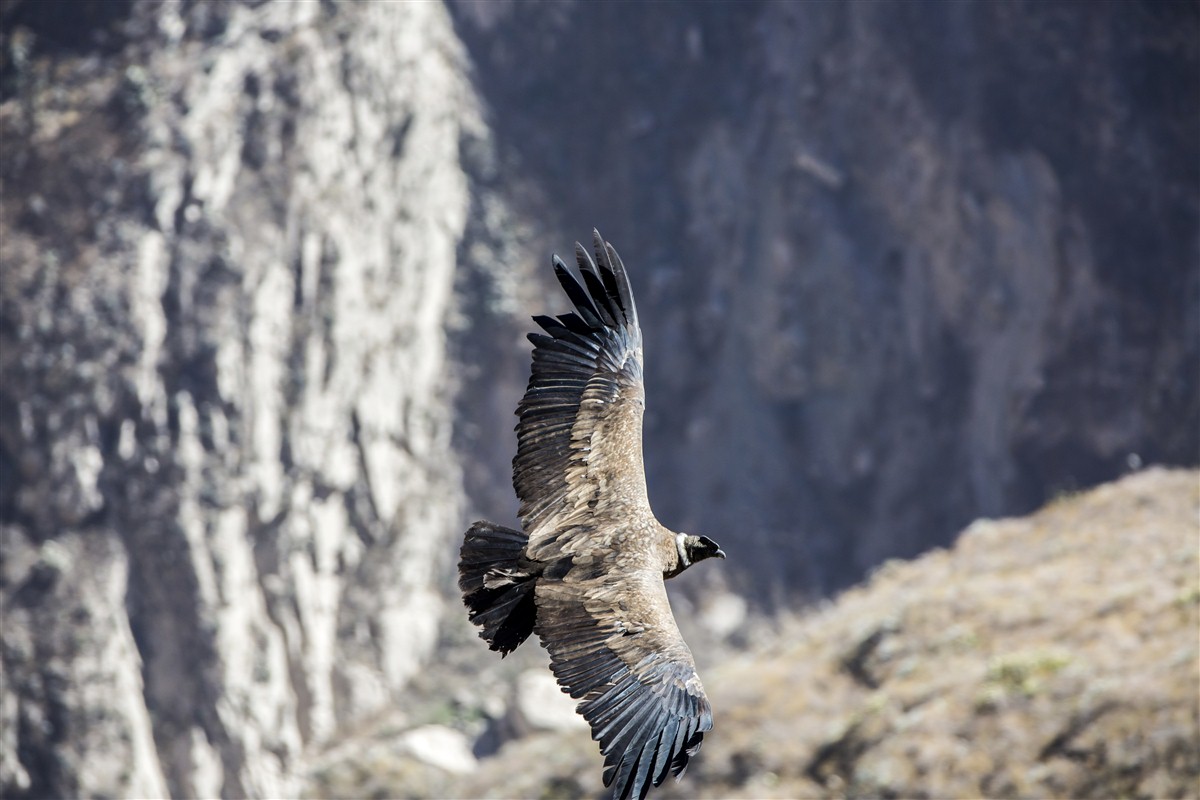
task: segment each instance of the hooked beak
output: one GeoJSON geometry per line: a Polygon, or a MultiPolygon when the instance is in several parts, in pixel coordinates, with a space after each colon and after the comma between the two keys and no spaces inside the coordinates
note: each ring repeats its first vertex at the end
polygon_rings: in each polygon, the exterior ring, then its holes
{"type": "Polygon", "coordinates": [[[726,559],[726,554],[722,549],[718,548],[714,555],[714,556],[722,559],[726,559]]]}

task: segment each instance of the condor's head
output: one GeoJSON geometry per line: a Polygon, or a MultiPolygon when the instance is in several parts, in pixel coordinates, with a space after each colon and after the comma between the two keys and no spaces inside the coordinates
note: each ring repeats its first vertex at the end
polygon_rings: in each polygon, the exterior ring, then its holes
{"type": "Polygon", "coordinates": [[[677,567],[666,575],[671,578],[697,562],[712,557],[724,559],[726,555],[716,542],[707,536],[699,536],[682,533],[677,533],[675,537],[678,556],[677,567]]]}

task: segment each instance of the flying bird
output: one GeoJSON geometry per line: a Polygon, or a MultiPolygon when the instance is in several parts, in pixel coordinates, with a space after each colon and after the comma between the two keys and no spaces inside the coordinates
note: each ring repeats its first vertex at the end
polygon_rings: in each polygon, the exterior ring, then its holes
{"type": "Polygon", "coordinates": [[[659,523],[649,505],[642,459],[642,423],[645,404],[641,331],[628,277],[616,250],[593,231],[595,260],[577,243],[578,278],[554,255],[554,273],[576,310],[555,317],[532,317],[544,333],[529,333],[533,348],[531,376],[517,411],[518,450],[513,461],[513,484],[520,503],[521,532],[481,520],[467,530],[460,553],[459,584],[471,619],[490,648],[506,656],[534,631],[550,654],[552,670],[561,688],[577,701],[604,758],[603,781],[615,800],[642,799],[670,773],[679,778],[712,725],[711,707],[669,605],[664,582],[702,559],[726,556],[711,538],[671,531],[659,523]]]}

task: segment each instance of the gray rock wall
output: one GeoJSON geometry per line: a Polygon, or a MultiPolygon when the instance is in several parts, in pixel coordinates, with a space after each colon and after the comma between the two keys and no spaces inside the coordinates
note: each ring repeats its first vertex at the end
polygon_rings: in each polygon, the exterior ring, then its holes
{"type": "Polygon", "coordinates": [[[0,118],[5,141],[0,462],[3,466],[4,732],[3,796],[289,796],[297,792],[295,772],[308,748],[392,701],[435,644],[444,582],[463,501],[458,465],[449,454],[452,384],[446,358],[447,322],[454,314],[455,265],[471,200],[458,156],[460,139],[483,134],[450,19],[439,4],[169,4],[140,4],[112,23],[113,52],[45,53],[49,27],[16,29],[0,118]]]}

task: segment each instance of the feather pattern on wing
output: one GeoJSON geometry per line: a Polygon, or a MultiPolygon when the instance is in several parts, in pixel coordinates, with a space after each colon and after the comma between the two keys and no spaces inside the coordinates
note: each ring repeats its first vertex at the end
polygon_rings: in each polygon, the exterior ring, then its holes
{"type": "Polygon", "coordinates": [[[555,256],[555,274],[577,310],[557,317],[537,316],[533,320],[546,332],[528,334],[534,347],[530,380],[517,410],[518,450],[513,462],[513,484],[521,504],[519,512],[525,530],[530,533],[530,558],[559,554],[568,543],[558,541],[572,514],[602,501],[611,506],[649,513],[642,462],[641,429],[644,399],[642,380],[642,339],[628,277],[616,252],[595,233],[595,261],[579,246],[576,253],[582,282],[555,256]]]}
{"type": "Polygon", "coordinates": [[[561,581],[541,581],[535,591],[539,611],[536,630],[551,656],[551,667],[559,683],[573,698],[581,700],[577,709],[588,722],[605,758],[604,785],[613,787],[613,799],[644,798],[651,787],[660,785],[669,773],[681,777],[691,757],[699,750],[704,732],[712,729],[712,713],[690,653],[675,624],[661,577],[644,572],[600,571],[586,561],[576,563],[561,581]]]}

